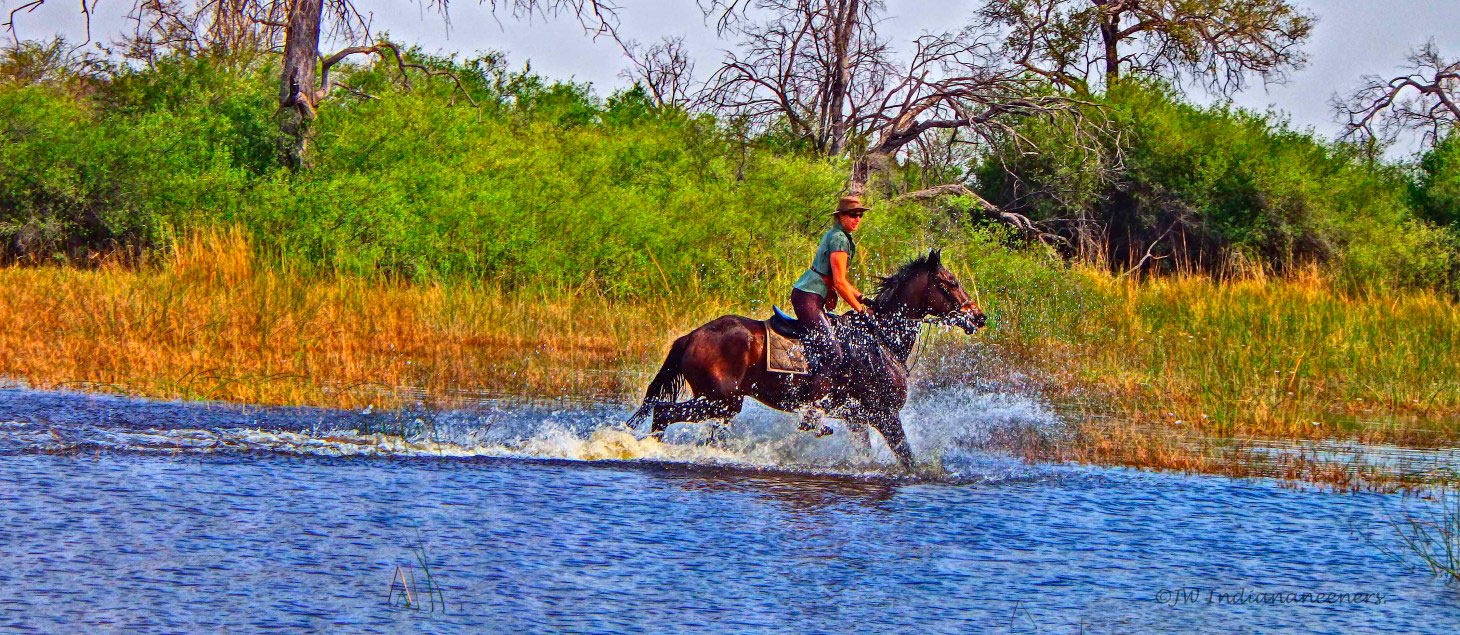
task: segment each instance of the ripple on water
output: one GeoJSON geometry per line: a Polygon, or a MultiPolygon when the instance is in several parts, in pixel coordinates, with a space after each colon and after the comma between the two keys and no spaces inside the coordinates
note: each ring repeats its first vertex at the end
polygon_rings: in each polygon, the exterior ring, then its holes
{"type": "Polygon", "coordinates": [[[1088,467],[1033,465],[984,450],[1009,430],[1062,435],[1057,419],[1036,405],[998,395],[937,395],[910,405],[906,417],[916,448],[938,456],[944,480],[890,479],[886,448],[858,449],[842,435],[819,440],[794,433],[793,419],[753,408],[725,448],[695,447],[696,429],[677,429],[667,443],[644,442],[611,426],[622,413],[589,409],[503,409],[392,421],[344,413],[262,410],[0,391],[0,504],[0,628],[24,626],[44,631],[131,629],[148,631],[283,630],[480,632],[484,631],[971,632],[1445,632],[1460,620],[1456,591],[1385,555],[1378,546],[1394,546],[1387,522],[1401,508],[1427,509],[1428,501],[1286,489],[1271,481],[1201,478],[1088,467]],[[394,566],[413,563],[415,547],[424,548],[450,605],[445,615],[392,609],[382,599],[394,566]],[[1383,593],[1383,604],[1292,605],[1212,603],[1209,594],[1239,591],[1383,593]],[[1198,589],[1191,603],[1158,602],[1162,590],[1198,589]],[[390,425],[405,426],[406,437],[381,432],[390,425]]]}

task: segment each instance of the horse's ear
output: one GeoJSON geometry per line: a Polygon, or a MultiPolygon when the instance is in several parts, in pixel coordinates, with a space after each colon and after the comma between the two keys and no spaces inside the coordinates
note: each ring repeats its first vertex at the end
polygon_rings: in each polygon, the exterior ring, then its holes
{"type": "Polygon", "coordinates": [[[930,249],[927,260],[930,270],[936,271],[941,268],[941,251],[938,249],[930,249]]]}

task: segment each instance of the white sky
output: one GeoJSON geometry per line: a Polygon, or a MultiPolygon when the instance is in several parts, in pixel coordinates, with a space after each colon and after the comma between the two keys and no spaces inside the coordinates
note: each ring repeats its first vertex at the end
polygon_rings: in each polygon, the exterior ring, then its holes
{"type": "MultiPolygon", "coordinates": [[[[1393,74],[1409,49],[1433,37],[1447,58],[1460,57],[1460,2],[1453,0],[1294,0],[1319,18],[1307,47],[1309,66],[1291,74],[1288,84],[1265,87],[1259,85],[1234,97],[1237,105],[1258,110],[1273,109],[1288,114],[1295,124],[1330,138],[1340,130],[1327,103],[1334,94],[1355,88],[1364,74],[1393,74]]],[[[481,5],[470,0],[452,2],[450,28],[436,12],[417,0],[357,0],[358,6],[373,15],[375,33],[389,32],[396,41],[419,44],[427,50],[469,53],[493,49],[506,52],[514,68],[529,60],[536,71],[550,78],[590,82],[602,96],[627,83],[619,75],[627,65],[617,45],[605,37],[595,41],[584,35],[575,20],[518,22],[505,15],[495,20],[481,5]]],[[[702,76],[713,70],[723,50],[734,43],[717,40],[713,28],[706,26],[694,0],[621,0],[621,33],[649,44],[666,35],[684,35],[702,76]]],[[[889,19],[882,29],[898,44],[926,31],[955,29],[966,22],[978,0],[888,0],[889,19]]],[[[76,42],[85,38],[77,0],[50,0],[32,13],[16,16],[17,28],[22,38],[45,38],[60,32],[76,42]]],[[[133,0],[101,0],[92,27],[94,39],[109,40],[129,26],[123,18],[133,0]]],[[[6,14],[24,0],[0,0],[6,14]]]]}

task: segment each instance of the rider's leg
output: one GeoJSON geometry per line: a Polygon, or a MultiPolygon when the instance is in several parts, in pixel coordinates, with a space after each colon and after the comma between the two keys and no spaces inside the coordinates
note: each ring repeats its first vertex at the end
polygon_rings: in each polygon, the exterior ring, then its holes
{"type": "Polygon", "coordinates": [[[799,322],[808,329],[803,341],[808,360],[810,373],[802,397],[808,405],[800,425],[800,429],[815,431],[818,437],[831,433],[831,429],[821,422],[832,387],[832,373],[840,366],[841,352],[832,333],[830,324],[823,312],[825,300],[822,296],[799,290],[792,290],[791,301],[799,322]]]}
{"type": "Polygon", "coordinates": [[[795,288],[791,294],[791,300],[797,319],[807,330],[807,334],[803,340],[812,376],[824,375],[840,366],[842,356],[840,347],[833,334],[830,324],[823,311],[825,300],[822,296],[795,288]]]}

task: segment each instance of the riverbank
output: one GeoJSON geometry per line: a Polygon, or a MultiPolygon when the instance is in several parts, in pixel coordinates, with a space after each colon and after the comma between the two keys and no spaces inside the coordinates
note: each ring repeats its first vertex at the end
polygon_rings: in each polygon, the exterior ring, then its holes
{"type": "MultiPolygon", "coordinates": [[[[448,407],[484,397],[634,402],[674,337],[719,314],[768,314],[769,302],[701,295],[673,300],[614,300],[587,288],[513,291],[467,283],[405,284],[347,276],[305,275],[259,260],[240,231],[198,235],[165,258],[139,268],[0,267],[0,373],[33,386],[176,399],[343,408],[448,407]]],[[[1034,395],[1061,406],[1077,425],[1072,440],[1019,440],[1016,450],[1033,457],[1242,475],[1244,440],[1350,440],[1414,447],[1442,447],[1460,442],[1460,306],[1427,291],[1354,296],[1336,291],[1319,275],[1220,283],[1197,277],[1133,281],[1090,270],[1063,268],[999,249],[965,249],[950,265],[966,281],[975,281],[993,325],[973,337],[932,328],[914,357],[915,373],[925,384],[958,383],[1034,395]]],[[[1339,474],[1321,461],[1299,462],[1285,476],[1346,485],[1369,477],[1339,474]]]]}

